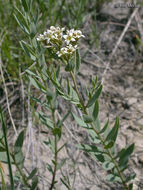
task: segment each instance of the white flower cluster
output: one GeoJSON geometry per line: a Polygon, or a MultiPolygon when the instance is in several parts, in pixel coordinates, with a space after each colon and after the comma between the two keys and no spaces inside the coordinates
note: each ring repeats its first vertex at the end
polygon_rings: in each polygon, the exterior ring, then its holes
{"type": "Polygon", "coordinates": [[[51,26],[49,30],[48,28],[48,30],[43,33],[45,34],[41,34],[37,37],[37,41],[46,41],[47,45],[48,44],[56,42],[55,43],[57,42],[60,43],[62,40],[63,34],[63,30],[64,32],[65,28],[62,28],[51,26]]]}
{"type": "Polygon", "coordinates": [[[85,37],[80,30],[76,30],[72,29],[71,30],[67,30],[67,34],[62,36],[64,37],[64,38],[67,44],[67,45],[71,43],[77,42],[79,38],[84,37],[85,37]]]}
{"type": "Polygon", "coordinates": [[[37,41],[40,41],[44,43],[45,47],[49,48],[47,47],[53,48],[54,53],[55,53],[59,56],[57,57],[61,57],[67,60],[69,60],[75,51],[76,51],[77,47],[77,43],[80,38],[84,36],[80,30],[75,30],[73,29],[65,31],[65,29],[66,28],[63,28],[51,26],[48,30],[43,33],[45,34],[41,34],[37,37],[37,41]],[[65,32],[65,35],[64,33],[65,32]]]}
{"type": "Polygon", "coordinates": [[[75,52],[76,48],[77,50],[77,45],[73,46],[70,44],[69,45],[60,49],[61,50],[57,52],[58,57],[61,57],[65,55],[65,56],[68,55],[66,56],[71,55],[75,52]]]}

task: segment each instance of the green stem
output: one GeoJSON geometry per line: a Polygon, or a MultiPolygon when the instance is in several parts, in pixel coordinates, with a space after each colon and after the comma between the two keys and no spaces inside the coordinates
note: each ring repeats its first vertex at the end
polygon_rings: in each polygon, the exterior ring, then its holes
{"type": "MultiPolygon", "coordinates": [[[[57,139],[57,135],[55,133],[54,138],[54,146],[55,144],[54,150],[55,148],[54,153],[55,153],[54,158],[54,169],[53,173],[52,180],[49,190],[52,190],[54,188],[56,175],[57,169],[58,154],[58,150],[57,143],[58,143],[57,139]]],[[[54,124],[54,128],[56,128],[55,112],[55,110],[51,108],[52,110],[52,119],[54,124]]]]}
{"type": "Polygon", "coordinates": [[[30,184],[29,184],[26,176],[22,171],[18,164],[17,163],[14,155],[12,153],[11,155],[14,161],[14,163],[22,178],[24,183],[27,187],[31,188],[30,184]]]}
{"type": "MultiPolygon", "coordinates": [[[[110,150],[111,149],[106,149],[108,155],[111,159],[115,166],[115,168],[116,168],[121,180],[123,185],[126,190],[128,190],[128,187],[121,172],[119,166],[118,168],[118,164],[114,158],[110,150]]],[[[86,109],[86,105],[85,107],[84,102],[80,95],[79,91],[78,90],[76,80],[73,72],[71,71],[70,73],[72,78],[75,90],[78,96],[78,97],[83,109],[83,113],[87,115],[88,115],[88,113],[86,109]]],[[[91,124],[90,124],[92,128],[95,132],[100,140],[103,146],[104,147],[105,147],[105,143],[103,138],[102,137],[96,129],[93,124],[92,122],[91,124]]]]}
{"type": "MultiPolygon", "coordinates": [[[[30,184],[28,182],[26,175],[24,174],[19,166],[16,161],[15,157],[13,153],[9,152],[9,153],[12,158],[14,162],[14,164],[19,172],[22,178],[24,183],[27,187],[31,188],[30,184]]],[[[4,146],[5,146],[3,142],[1,141],[0,143],[4,146]]]]}
{"type": "Polygon", "coordinates": [[[15,190],[14,183],[13,175],[11,163],[10,158],[10,154],[8,144],[7,136],[6,131],[6,127],[4,121],[1,106],[0,109],[0,117],[2,125],[2,128],[4,136],[5,145],[4,146],[6,147],[6,151],[8,164],[10,178],[11,188],[13,190],[15,190]]]}

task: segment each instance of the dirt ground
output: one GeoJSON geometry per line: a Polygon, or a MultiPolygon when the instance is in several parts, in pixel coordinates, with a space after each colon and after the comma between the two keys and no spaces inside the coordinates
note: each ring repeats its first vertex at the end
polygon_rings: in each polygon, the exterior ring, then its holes
{"type": "MultiPolygon", "coordinates": [[[[98,44],[91,47],[88,41],[89,34],[91,33],[91,26],[94,21],[91,17],[85,23],[85,27],[83,32],[86,37],[87,38],[82,40],[80,45],[82,57],[87,50],[87,54],[83,58],[79,76],[79,87],[81,91],[85,84],[90,84],[91,76],[95,76],[97,75],[104,85],[102,94],[100,98],[100,120],[103,125],[109,117],[111,126],[112,126],[116,116],[120,118],[120,133],[117,140],[117,147],[121,148],[134,142],[135,144],[135,150],[131,158],[130,165],[130,171],[134,171],[136,173],[136,177],[134,181],[138,190],[143,190],[143,107],[143,46],[138,45],[138,37],[143,41],[143,7],[139,8],[114,8],[118,3],[122,3],[125,1],[117,1],[119,0],[104,4],[97,19],[97,24],[98,44]],[[135,11],[135,14],[133,18],[131,16],[135,11]],[[128,21],[129,23],[127,28],[128,21]]],[[[60,156],[60,159],[66,159],[66,164],[62,170],[63,175],[69,176],[71,185],[73,190],[123,190],[118,184],[113,185],[106,182],[104,172],[99,164],[86,154],[76,149],[75,144],[77,143],[86,142],[88,136],[85,130],[77,125],[69,119],[70,120],[65,121],[63,129],[64,133],[61,144],[67,142],[67,144],[60,156]]],[[[45,166],[45,165],[50,159],[51,154],[48,148],[43,145],[43,140],[47,140],[47,136],[40,131],[42,131],[41,126],[29,125],[27,139],[25,143],[26,149],[26,161],[25,165],[31,167],[37,166],[39,170],[40,182],[40,190],[47,190],[50,180],[50,175],[45,166]],[[34,141],[30,142],[28,138],[30,135],[34,141]]],[[[69,105],[63,104],[62,100],[60,100],[59,109],[56,116],[60,118],[69,105]]],[[[60,184],[57,186],[57,190],[63,190],[66,188],[60,184]]],[[[71,108],[78,114],[76,109],[73,107],[71,108]]],[[[60,177],[60,173],[58,173],[57,178],[60,177]]]]}

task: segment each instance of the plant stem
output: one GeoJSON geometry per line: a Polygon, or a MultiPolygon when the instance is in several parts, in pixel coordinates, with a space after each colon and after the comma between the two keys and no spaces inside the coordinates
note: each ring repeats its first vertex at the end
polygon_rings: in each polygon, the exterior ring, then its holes
{"type": "MultiPolygon", "coordinates": [[[[15,156],[12,152],[9,152],[9,153],[12,158],[14,162],[14,164],[19,172],[22,178],[24,183],[27,187],[31,188],[30,184],[26,181],[28,181],[26,175],[24,174],[16,161],[15,156]]],[[[1,141],[0,143],[4,146],[6,145],[1,141]]]]}
{"type": "Polygon", "coordinates": [[[14,155],[12,153],[11,155],[14,161],[14,163],[22,178],[24,183],[27,187],[31,188],[30,184],[29,184],[26,176],[22,171],[18,164],[17,163],[14,155]]]}
{"type": "Polygon", "coordinates": [[[3,131],[5,144],[4,145],[6,148],[7,159],[8,163],[9,173],[10,178],[11,188],[13,190],[15,190],[14,183],[13,175],[11,163],[10,158],[10,154],[8,144],[7,136],[6,131],[6,127],[4,122],[3,115],[1,108],[0,106],[0,118],[2,125],[2,129],[3,131]]]}
{"type": "MultiPolygon", "coordinates": [[[[55,144],[54,150],[55,148],[54,153],[55,153],[54,158],[54,169],[53,173],[52,180],[49,190],[52,190],[54,188],[56,175],[57,169],[58,154],[58,149],[57,144],[58,140],[57,142],[57,136],[55,133],[54,138],[54,146],[55,144]]],[[[54,128],[56,128],[55,112],[55,111],[56,110],[52,109],[52,119],[54,124],[54,128]]]]}
{"type": "MultiPolygon", "coordinates": [[[[128,187],[121,172],[119,166],[118,168],[118,164],[114,158],[110,150],[111,149],[106,149],[108,155],[111,159],[115,166],[115,168],[116,168],[121,180],[123,185],[126,190],[128,190],[128,187]]],[[[85,107],[84,102],[79,93],[77,86],[76,80],[73,72],[71,71],[70,73],[72,78],[75,90],[78,96],[78,97],[83,109],[83,113],[87,115],[88,115],[88,113],[86,109],[86,105],[85,107]]],[[[100,140],[103,146],[104,147],[105,147],[105,143],[103,138],[102,137],[96,129],[93,124],[92,122],[91,124],[90,124],[92,128],[95,132],[100,140]]]]}

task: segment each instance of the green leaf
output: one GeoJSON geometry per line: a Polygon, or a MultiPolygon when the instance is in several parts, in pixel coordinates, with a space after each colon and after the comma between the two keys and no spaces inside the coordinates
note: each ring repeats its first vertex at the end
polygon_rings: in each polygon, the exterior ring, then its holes
{"type": "Polygon", "coordinates": [[[58,65],[56,72],[56,76],[58,79],[60,72],[60,65],[58,65]]]}
{"type": "Polygon", "coordinates": [[[91,154],[91,155],[94,159],[95,158],[102,163],[106,162],[105,161],[105,155],[104,157],[103,153],[99,153],[101,154],[93,154],[95,155],[91,154]]]}
{"type": "Polygon", "coordinates": [[[18,14],[19,22],[20,20],[24,23],[22,23],[24,27],[25,26],[29,31],[29,26],[27,24],[27,20],[26,16],[24,16],[20,10],[15,6],[14,8],[17,12],[18,14]]]}
{"type": "Polygon", "coordinates": [[[60,122],[56,125],[59,127],[61,127],[63,123],[67,118],[71,112],[71,110],[69,110],[63,118],[64,119],[60,120],[60,122]]]}
{"type": "Polygon", "coordinates": [[[4,147],[0,146],[0,152],[5,152],[6,150],[4,147]]]}
{"type": "Polygon", "coordinates": [[[119,118],[117,117],[113,128],[111,130],[107,136],[105,141],[114,141],[115,142],[117,137],[119,126],[119,118]]]}
{"type": "Polygon", "coordinates": [[[71,94],[69,94],[71,98],[79,102],[79,100],[78,96],[76,92],[69,83],[70,92],[69,90],[70,93],[71,94]]]}
{"type": "Polygon", "coordinates": [[[35,73],[28,69],[27,69],[24,71],[30,75],[33,75],[31,76],[37,77],[37,75],[35,73]]]}
{"type": "Polygon", "coordinates": [[[28,4],[29,12],[31,10],[32,2],[32,0],[28,0],[28,4]]]}
{"type": "Polygon", "coordinates": [[[63,149],[66,144],[65,142],[57,151],[57,153],[61,151],[63,149]]]}
{"type": "Polygon", "coordinates": [[[50,172],[53,174],[53,170],[51,165],[47,163],[47,168],[49,171],[50,172]]]}
{"type": "MultiPolygon", "coordinates": [[[[61,177],[60,179],[63,184],[64,186],[65,184],[65,187],[69,190],[71,189],[69,184],[69,179],[65,179],[68,180],[68,182],[64,181],[61,177]]],[[[66,178],[66,176],[63,177],[66,178]]]]}
{"type": "Polygon", "coordinates": [[[45,145],[48,145],[54,154],[55,152],[55,144],[54,140],[49,139],[49,141],[43,141],[45,145]]]}
{"type": "Polygon", "coordinates": [[[20,40],[20,44],[22,48],[28,57],[34,61],[36,60],[36,58],[34,54],[31,49],[31,48],[26,42],[22,40],[21,42],[20,40]]]}
{"type": "Polygon", "coordinates": [[[76,73],[78,73],[80,66],[81,62],[80,55],[78,49],[76,49],[76,54],[75,52],[76,60],[76,73]]]}
{"type": "Polygon", "coordinates": [[[61,162],[57,164],[57,170],[61,169],[62,167],[65,163],[67,159],[65,158],[66,159],[62,159],[61,162]]]}
{"type": "Polygon", "coordinates": [[[19,152],[15,153],[14,158],[15,156],[16,163],[21,166],[22,169],[23,167],[24,160],[24,156],[21,149],[20,151],[19,149],[19,152]]]}
{"type": "Polygon", "coordinates": [[[36,86],[34,87],[38,89],[46,94],[47,93],[45,87],[36,79],[30,76],[29,75],[29,79],[32,85],[34,86],[36,86]]]}
{"type": "Polygon", "coordinates": [[[80,144],[76,145],[76,147],[88,153],[94,158],[95,158],[101,162],[103,162],[101,163],[105,162],[105,157],[104,157],[102,149],[96,146],[92,145],[83,144],[80,144]]]}
{"type": "Polygon", "coordinates": [[[101,142],[101,140],[96,137],[94,139],[90,137],[91,138],[89,138],[92,143],[96,144],[100,144],[101,142]]]}
{"type": "Polygon", "coordinates": [[[92,115],[94,120],[96,120],[98,116],[99,110],[99,105],[98,100],[96,100],[93,110],[93,111],[92,115]]]}
{"type": "Polygon", "coordinates": [[[93,118],[87,115],[83,115],[83,118],[85,123],[89,123],[93,122],[93,118]]]}
{"type": "Polygon", "coordinates": [[[113,169],[114,167],[114,163],[107,161],[102,164],[103,169],[108,170],[106,171],[113,169]]]}
{"type": "Polygon", "coordinates": [[[15,14],[14,15],[14,16],[18,24],[23,31],[28,35],[30,34],[26,26],[22,24],[20,20],[19,20],[15,14]]]}
{"type": "Polygon", "coordinates": [[[82,120],[78,117],[72,112],[72,114],[74,118],[78,125],[79,125],[85,128],[88,128],[88,125],[82,120]]]}
{"type": "Polygon", "coordinates": [[[135,173],[131,173],[130,175],[126,177],[126,182],[128,182],[132,180],[136,177],[136,174],[135,173]]]}
{"type": "Polygon", "coordinates": [[[49,89],[51,88],[47,88],[46,90],[46,94],[49,101],[50,100],[54,97],[54,93],[49,89]]]}
{"type": "Polygon", "coordinates": [[[130,184],[129,185],[129,190],[133,190],[133,183],[132,183],[130,184]]]}
{"type": "Polygon", "coordinates": [[[4,176],[3,173],[3,169],[1,165],[1,162],[0,164],[0,171],[1,181],[0,190],[6,190],[7,190],[7,189],[4,176]],[[1,188],[2,188],[3,189],[1,189],[1,188]]]}
{"type": "Polygon", "coordinates": [[[128,148],[121,152],[123,153],[121,155],[120,153],[119,166],[124,166],[128,161],[129,157],[132,153],[134,149],[134,144],[131,144],[128,148]]]}
{"type": "Polygon", "coordinates": [[[34,168],[31,172],[27,179],[29,180],[33,178],[37,172],[37,168],[34,168]]]}
{"type": "Polygon", "coordinates": [[[93,129],[91,128],[92,129],[88,129],[88,131],[90,135],[90,137],[89,137],[91,142],[97,144],[101,143],[101,141],[93,129]]]}
{"type": "Polygon", "coordinates": [[[42,123],[47,127],[51,129],[53,129],[53,125],[52,121],[47,117],[49,116],[46,116],[43,112],[39,111],[40,112],[36,112],[36,114],[42,123]]]}
{"type": "MultiPolygon", "coordinates": [[[[0,152],[0,161],[6,163],[8,163],[7,155],[6,152],[0,152]]],[[[14,162],[11,156],[10,155],[10,160],[12,164],[14,162]]]]}
{"type": "Polygon", "coordinates": [[[99,97],[102,90],[102,85],[100,85],[100,86],[92,97],[93,98],[89,99],[88,103],[87,103],[86,107],[88,107],[92,106],[99,97]]]}
{"type": "Polygon", "coordinates": [[[24,139],[24,131],[26,130],[24,130],[20,132],[19,136],[18,136],[14,146],[14,153],[16,154],[20,151],[21,151],[23,145],[24,139]]]}
{"type": "Polygon", "coordinates": [[[100,132],[99,131],[100,134],[105,132],[108,127],[109,123],[109,118],[106,123],[100,132]]]}
{"type": "Polygon", "coordinates": [[[36,34],[37,31],[36,26],[34,22],[33,21],[30,25],[30,34],[31,38],[34,38],[36,34]]]}
{"type": "Polygon", "coordinates": [[[122,182],[120,178],[120,177],[117,176],[112,174],[110,174],[106,176],[106,179],[111,182],[122,182]]]}
{"type": "Polygon", "coordinates": [[[107,145],[104,146],[105,149],[108,149],[113,147],[114,145],[114,141],[110,141],[107,145]]]}
{"type": "Polygon", "coordinates": [[[70,72],[71,70],[72,72],[75,66],[73,58],[68,62],[68,63],[65,68],[65,71],[69,71],[70,72]]]}
{"type": "Polygon", "coordinates": [[[35,176],[32,181],[32,188],[31,186],[30,190],[35,190],[37,188],[38,182],[38,178],[39,177],[35,176]]]}
{"type": "Polygon", "coordinates": [[[26,0],[21,0],[23,8],[24,8],[25,12],[28,12],[28,6],[26,0]]]}
{"type": "Polygon", "coordinates": [[[58,135],[60,139],[61,137],[61,130],[63,130],[59,127],[60,128],[54,128],[52,131],[53,135],[58,135]]]}

